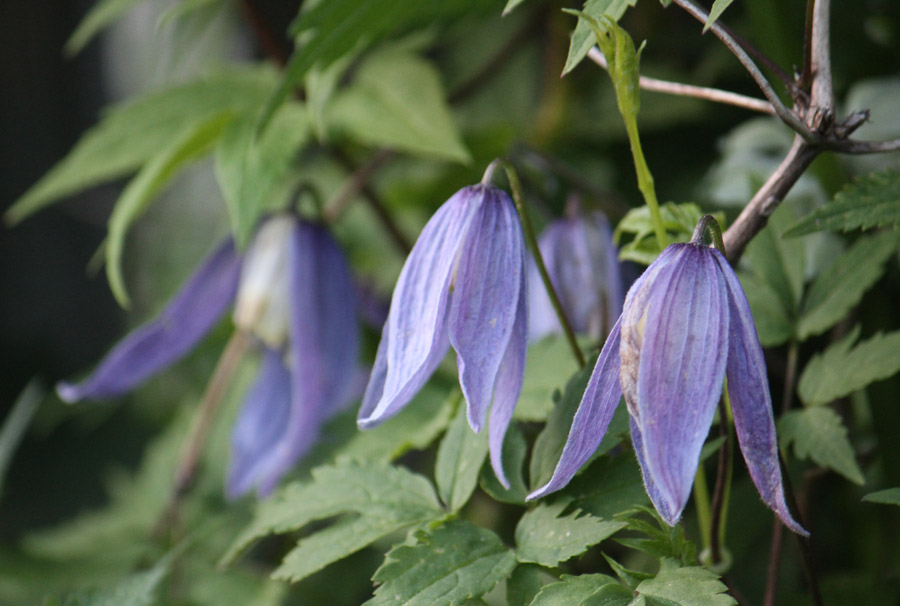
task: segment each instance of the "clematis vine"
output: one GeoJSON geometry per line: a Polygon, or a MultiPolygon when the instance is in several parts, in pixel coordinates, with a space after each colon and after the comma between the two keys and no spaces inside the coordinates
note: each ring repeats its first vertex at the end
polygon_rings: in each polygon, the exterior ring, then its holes
{"type": "Polygon", "coordinates": [[[245,254],[240,255],[229,238],[200,267],[156,318],[127,336],[101,362],[96,370],[80,384],[60,383],[56,390],[65,402],[106,399],[127,392],[187,354],[221,318],[233,302],[237,334],[247,337],[262,350],[260,373],[248,393],[233,430],[231,459],[226,491],[232,499],[256,487],[261,496],[268,494],[283,476],[313,445],[324,421],[361,391],[357,364],[358,334],[356,297],[350,271],[343,253],[325,228],[285,213],[267,219],[259,228],[245,254]]]}
{"type": "Polygon", "coordinates": [[[525,361],[527,329],[524,238],[514,205],[507,193],[484,183],[462,189],[443,204],[423,229],[400,274],[357,422],[362,429],[370,428],[398,413],[424,385],[452,345],[456,353],[461,388],[467,404],[468,422],[474,431],[480,432],[489,416],[490,461],[499,480],[507,486],[501,459],[502,442],[522,386],[525,361]]]}
{"type": "MultiPolygon", "coordinates": [[[[612,232],[605,217],[600,212],[580,213],[574,203],[567,206],[566,216],[553,222],[545,228],[538,241],[539,247],[553,285],[568,319],[575,331],[597,339],[606,334],[619,316],[624,298],[618,253],[612,239],[612,232]]],[[[536,340],[549,334],[560,334],[563,330],[546,290],[542,284],[536,264],[531,260],[528,273],[529,293],[529,340],[536,340]]]]}
{"type": "Polygon", "coordinates": [[[597,448],[623,394],[630,415],[631,435],[648,494],[658,512],[672,526],[678,521],[687,502],[699,462],[699,456],[715,412],[725,377],[739,443],[752,480],[763,500],[792,532],[809,535],[791,516],[784,498],[766,367],[747,299],[738,279],[723,255],[704,241],[708,218],[703,218],[690,243],[669,245],[627,292],[622,314],[604,345],[575,416],[561,457],[549,482],[528,496],[532,500],[564,487],[597,448]]]}

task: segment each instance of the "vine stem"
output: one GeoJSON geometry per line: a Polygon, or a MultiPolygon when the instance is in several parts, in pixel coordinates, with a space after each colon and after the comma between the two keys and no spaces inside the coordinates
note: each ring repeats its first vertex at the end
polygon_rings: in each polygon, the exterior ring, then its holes
{"type": "Polygon", "coordinates": [[[538,245],[534,229],[526,209],[520,181],[514,167],[507,160],[497,159],[490,163],[485,172],[481,182],[484,186],[490,184],[497,168],[503,167],[510,186],[512,197],[518,213],[528,247],[531,251],[543,283],[561,325],[574,357],[580,368],[584,368],[586,364],[585,357],[578,344],[574,331],[564,310],[555,288],[551,280],[538,245]]]}

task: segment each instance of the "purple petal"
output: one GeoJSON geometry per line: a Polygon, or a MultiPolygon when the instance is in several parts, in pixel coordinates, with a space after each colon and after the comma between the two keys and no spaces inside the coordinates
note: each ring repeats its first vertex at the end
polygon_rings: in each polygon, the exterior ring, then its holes
{"type": "Polygon", "coordinates": [[[648,473],[645,458],[642,434],[636,421],[633,417],[630,417],[630,426],[632,441],[641,470],[645,488],[656,510],[661,516],[670,526],[674,526],[678,522],[683,505],[681,507],[667,501],[665,496],[659,489],[653,480],[652,474],[648,473]]]}
{"type": "Polygon", "coordinates": [[[367,389],[358,421],[360,428],[372,427],[399,412],[421,388],[440,363],[449,347],[447,336],[447,315],[448,293],[453,271],[464,234],[477,203],[473,188],[463,188],[443,205],[426,225],[409,256],[402,270],[392,297],[391,307],[382,338],[386,343],[380,347],[375,364],[374,381],[381,382],[383,373],[383,387],[376,390],[372,385],[367,389]]]}
{"type": "MultiPolygon", "coordinates": [[[[489,440],[491,464],[498,479],[505,488],[509,489],[509,483],[504,473],[502,461],[502,449],[505,435],[513,414],[516,403],[520,394],[523,382],[527,349],[527,320],[528,314],[526,298],[521,292],[515,316],[515,320],[506,350],[498,371],[489,421],[489,440]]],[[[523,275],[521,289],[526,289],[523,275]]]]}
{"type": "Polygon", "coordinates": [[[343,404],[347,381],[355,374],[358,354],[358,331],[355,292],[348,265],[340,249],[325,229],[317,225],[298,222],[291,234],[289,260],[291,311],[290,324],[291,405],[283,439],[276,445],[272,465],[258,481],[260,495],[268,494],[282,477],[309,449],[318,437],[322,423],[343,404]]]}
{"type": "Polygon", "coordinates": [[[450,288],[452,293],[448,321],[450,342],[456,351],[461,389],[468,404],[468,417],[471,427],[478,433],[485,422],[501,361],[507,349],[522,295],[525,244],[513,202],[504,191],[489,187],[481,187],[476,189],[483,200],[478,206],[462,242],[456,274],[450,288]]]}
{"type": "Polygon", "coordinates": [[[131,333],[106,356],[91,376],[79,384],[61,382],[57,388],[60,398],[68,403],[86,399],[102,399],[114,397],[126,392],[187,354],[194,346],[215,325],[234,299],[237,287],[241,263],[232,241],[228,240],[217,249],[190,278],[171,301],[155,319],[131,333]]]}
{"type": "Polygon", "coordinates": [[[644,281],[642,286],[643,312],[637,319],[629,312],[622,323],[623,343],[641,341],[637,381],[637,400],[632,404],[643,437],[645,469],[667,502],[672,504],[677,519],[688,499],[696,472],[700,451],[707,435],[722,390],[727,352],[729,314],[724,281],[711,249],[687,244],[674,246],[676,256],[653,279],[644,281]]]}
{"type": "MultiPolygon", "coordinates": [[[[562,330],[555,311],[534,259],[529,254],[527,263],[528,267],[527,277],[528,299],[528,332],[530,341],[537,340],[548,334],[560,333],[562,330]]],[[[565,236],[562,222],[556,221],[546,227],[539,238],[538,245],[544,262],[554,287],[558,289],[558,282],[556,268],[559,264],[556,258],[556,254],[559,247],[557,241],[565,236]]]]}
{"type": "Polygon", "coordinates": [[[734,272],[724,257],[717,253],[715,259],[721,269],[727,287],[731,317],[727,366],[728,389],[738,441],[752,479],[765,503],[773,510],[787,527],[804,537],[810,534],[792,518],[785,502],[778,456],[776,436],[766,367],[747,298],[734,272]]]}
{"type": "Polygon", "coordinates": [[[594,453],[602,440],[622,395],[619,378],[620,357],[619,356],[621,319],[613,327],[596,363],[585,392],[574,417],[570,431],[560,459],[549,482],[542,487],[528,495],[527,500],[535,499],[565,487],[580,468],[594,453]]]}
{"type": "Polygon", "coordinates": [[[291,405],[291,386],[290,375],[279,352],[265,348],[259,376],[247,396],[234,426],[232,437],[232,450],[226,492],[229,499],[235,498],[249,491],[256,482],[257,478],[272,475],[268,469],[277,463],[273,455],[282,439],[288,422],[291,405]]]}

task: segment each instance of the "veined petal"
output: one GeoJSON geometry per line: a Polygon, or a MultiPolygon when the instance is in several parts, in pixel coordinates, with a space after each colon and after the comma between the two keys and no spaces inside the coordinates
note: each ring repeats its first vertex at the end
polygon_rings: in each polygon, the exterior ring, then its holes
{"type": "MultiPolygon", "coordinates": [[[[527,349],[527,321],[528,313],[525,292],[520,292],[515,318],[508,344],[498,371],[489,421],[489,443],[491,464],[498,479],[504,487],[509,488],[509,483],[503,468],[502,457],[502,449],[505,435],[513,414],[523,383],[527,349]]],[[[523,282],[519,288],[525,290],[524,275],[520,274],[523,282]]]]}
{"type": "Polygon", "coordinates": [[[728,291],[730,314],[729,346],[727,364],[728,390],[738,441],[751,477],[763,500],[778,516],[787,527],[800,535],[809,536],[808,532],[793,519],[785,502],[766,366],[748,302],[740,283],[727,261],[717,252],[715,259],[721,269],[728,291]]]}
{"type": "Polygon", "coordinates": [[[728,304],[723,276],[718,268],[711,249],[688,244],[675,245],[677,257],[658,274],[652,283],[646,282],[647,299],[641,325],[623,323],[622,332],[643,332],[637,382],[637,417],[644,444],[645,469],[668,503],[672,503],[677,519],[688,499],[696,472],[700,451],[707,435],[722,389],[726,362],[729,321],[728,304]]]}
{"type": "Polygon", "coordinates": [[[570,431],[560,459],[549,482],[529,495],[527,501],[538,498],[565,487],[579,469],[594,453],[602,440],[622,395],[619,377],[620,356],[619,358],[621,318],[613,327],[596,363],[585,392],[574,417],[570,431]]]}
{"type": "Polygon", "coordinates": [[[461,389],[468,405],[468,418],[471,427],[478,433],[483,425],[490,405],[498,370],[507,348],[522,294],[525,244],[513,202],[503,190],[476,186],[477,194],[483,197],[462,240],[457,271],[450,287],[451,304],[448,321],[450,343],[456,351],[461,389]]]}
{"type": "Polygon", "coordinates": [[[269,348],[265,348],[258,378],[249,392],[235,423],[231,441],[232,449],[226,491],[228,498],[233,499],[249,491],[259,478],[271,475],[266,468],[275,463],[273,455],[282,439],[289,418],[291,403],[291,387],[290,374],[285,366],[280,353],[269,348]]]}
{"type": "Polygon", "coordinates": [[[81,383],[75,384],[62,382],[56,387],[60,398],[67,402],[74,402],[84,399],[101,399],[115,397],[132,389],[145,380],[181,358],[215,325],[234,299],[237,286],[241,262],[230,239],[219,246],[201,266],[155,319],[131,333],[104,358],[94,373],[81,383]]]}
{"type": "Polygon", "coordinates": [[[638,423],[634,418],[630,416],[630,429],[633,445],[641,470],[645,488],[656,510],[669,525],[673,526],[677,523],[684,505],[679,506],[674,503],[670,503],[654,482],[652,475],[648,471],[644,451],[643,438],[638,423]]]}
{"type": "Polygon", "coordinates": [[[260,495],[268,494],[282,477],[309,449],[318,437],[323,422],[341,405],[347,382],[355,374],[358,354],[358,330],[354,289],[347,264],[338,246],[323,227],[304,222],[296,222],[289,241],[290,334],[289,368],[291,376],[291,404],[283,438],[276,446],[271,464],[259,481],[260,495]]]}
{"type": "Polygon", "coordinates": [[[440,363],[449,347],[446,328],[447,324],[448,295],[452,274],[464,234],[478,201],[471,188],[464,188],[442,205],[424,228],[402,270],[392,297],[391,308],[381,341],[388,341],[379,351],[375,364],[376,371],[384,367],[384,383],[382,389],[367,389],[361,413],[358,422],[361,428],[371,427],[397,413],[424,384],[440,363]]]}

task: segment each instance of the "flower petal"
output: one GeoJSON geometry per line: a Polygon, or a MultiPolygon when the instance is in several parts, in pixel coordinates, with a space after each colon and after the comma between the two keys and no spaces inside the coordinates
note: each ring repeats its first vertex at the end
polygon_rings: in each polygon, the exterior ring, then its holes
{"type": "Polygon", "coordinates": [[[504,191],[495,188],[475,186],[475,190],[482,198],[463,239],[455,278],[451,286],[451,305],[448,319],[449,339],[457,354],[460,384],[468,406],[468,422],[477,433],[483,425],[490,405],[498,370],[508,346],[522,295],[525,246],[520,224],[512,201],[504,191]]]}
{"type": "Polygon", "coordinates": [[[765,362],[747,299],[736,275],[724,257],[717,255],[716,260],[720,267],[727,285],[731,317],[727,365],[728,389],[738,441],[752,479],[764,501],[792,531],[804,536],[810,535],[791,515],[784,498],[771,400],[765,362]]]}
{"type": "Polygon", "coordinates": [[[236,253],[233,243],[229,238],[201,266],[155,319],[131,333],[104,358],[94,373],[81,383],[75,384],[62,382],[56,387],[60,398],[67,402],[74,402],[84,399],[99,399],[112,398],[128,391],[182,357],[215,325],[234,299],[239,277],[241,261],[236,253]]]}
{"type": "Polygon", "coordinates": [[[645,299],[643,314],[636,324],[623,320],[622,335],[639,333],[631,340],[642,339],[637,380],[636,416],[643,438],[646,470],[667,502],[673,504],[676,520],[687,501],[696,473],[700,451],[707,435],[722,390],[727,352],[729,315],[724,280],[710,249],[687,244],[673,245],[676,250],[674,259],[656,275],[653,281],[645,281],[643,288],[645,299]]]}
{"type": "Polygon", "coordinates": [[[232,449],[226,491],[228,498],[233,499],[249,491],[256,482],[257,478],[271,475],[267,468],[275,463],[272,456],[283,436],[289,417],[291,405],[291,386],[290,375],[279,352],[265,347],[259,376],[249,392],[234,426],[231,443],[232,449]]]}
{"type": "MultiPolygon", "coordinates": [[[[505,435],[513,414],[522,387],[527,353],[527,303],[523,291],[520,295],[511,335],[498,371],[489,421],[489,442],[491,463],[497,478],[505,488],[509,488],[509,483],[505,475],[502,462],[502,449],[505,435]]],[[[524,275],[522,275],[521,291],[525,289],[524,275]]]]}
{"type": "Polygon", "coordinates": [[[652,476],[647,470],[644,451],[643,438],[638,424],[634,418],[630,416],[630,428],[632,441],[642,474],[643,479],[646,491],[650,498],[656,510],[669,525],[673,526],[678,522],[683,505],[680,507],[676,504],[668,502],[665,495],[661,492],[655,483],[652,476]]]}
{"type": "Polygon", "coordinates": [[[619,378],[620,356],[619,358],[621,318],[613,327],[596,363],[583,397],[575,414],[569,434],[560,459],[550,480],[547,484],[528,495],[527,500],[538,498],[565,487],[579,469],[595,452],[605,433],[622,396],[619,378]]]}
{"type": "Polygon", "coordinates": [[[449,347],[446,328],[448,293],[451,277],[462,239],[475,207],[471,188],[464,188],[444,204],[427,223],[403,267],[392,297],[391,306],[382,339],[375,365],[374,377],[380,381],[378,372],[384,370],[382,389],[368,388],[357,424],[363,428],[371,427],[399,412],[424,384],[440,363],[449,347]]]}
{"type": "Polygon", "coordinates": [[[267,495],[282,477],[309,449],[318,437],[323,422],[341,406],[346,393],[346,382],[355,374],[358,354],[358,329],[354,288],[347,263],[338,246],[323,227],[304,222],[297,222],[290,237],[289,269],[291,309],[289,362],[291,378],[291,405],[283,439],[276,445],[271,465],[259,481],[260,495],[267,495]]]}

